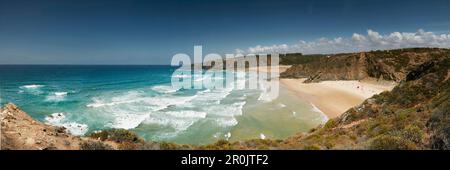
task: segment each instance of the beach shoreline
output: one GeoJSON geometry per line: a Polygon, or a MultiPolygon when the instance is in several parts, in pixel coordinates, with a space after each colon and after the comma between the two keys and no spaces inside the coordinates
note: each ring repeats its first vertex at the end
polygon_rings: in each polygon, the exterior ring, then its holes
{"type": "Polygon", "coordinates": [[[316,107],[326,115],[330,119],[338,117],[347,110],[360,104],[365,100],[379,93],[392,90],[396,83],[392,82],[380,82],[373,80],[355,81],[325,81],[317,83],[302,83],[307,79],[286,79],[284,78],[279,80],[282,86],[309,102],[315,107],[316,107]]]}
{"type": "MultiPolygon", "coordinates": [[[[359,80],[346,80],[324,81],[316,83],[304,83],[306,78],[299,79],[283,78],[279,79],[281,89],[284,88],[303,100],[310,103],[316,109],[324,114],[330,119],[338,117],[350,108],[357,106],[367,99],[374,95],[391,90],[398,84],[392,81],[388,81],[372,79],[359,80]]],[[[252,71],[258,71],[261,73],[267,73],[271,71],[282,73],[292,66],[290,65],[279,65],[273,70],[272,70],[265,66],[256,67],[252,67],[247,70],[252,71]]]]}

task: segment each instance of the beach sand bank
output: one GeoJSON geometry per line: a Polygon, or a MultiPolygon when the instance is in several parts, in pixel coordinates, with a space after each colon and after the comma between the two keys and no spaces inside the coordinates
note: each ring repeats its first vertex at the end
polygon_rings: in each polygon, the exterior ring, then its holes
{"type": "Polygon", "coordinates": [[[304,79],[280,79],[280,81],[285,87],[299,96],[315,105],[330,118],[336,118],[349,109],[360,104],[366,99],[371,97],[384,91],[389,91],[393,89],[396,84],[392,82],[380,82],[367,80],[365,81],[325,81],[318,83],[303,83],[304,79]]]}

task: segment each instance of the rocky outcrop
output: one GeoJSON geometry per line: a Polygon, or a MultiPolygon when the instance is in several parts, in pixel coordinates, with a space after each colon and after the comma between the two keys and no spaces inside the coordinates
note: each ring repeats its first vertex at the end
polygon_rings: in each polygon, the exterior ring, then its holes
{"type": "Polygon", "coordinates": [[[4,150],[12,149],[27,150],[45,150],[49,149],[68,150],[74,150],[79,149],[80,144],[83,140],[79,137],[68,134],[64,127],[54,127],[35,120],[26,113],[13,104],[7,104],[4,108],[0,109],[1,117],[1,149],[4,150]]]}

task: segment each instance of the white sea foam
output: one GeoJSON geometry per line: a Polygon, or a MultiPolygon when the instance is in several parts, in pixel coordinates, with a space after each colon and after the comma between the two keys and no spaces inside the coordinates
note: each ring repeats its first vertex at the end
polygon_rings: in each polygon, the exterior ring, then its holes
{"type": "Polygon", "coordinates": [[[266,139],[266,137],[263,133],[260,133],[260,139],[264,139],[262,140],[266,139]]]}
{"type": "Polygon", "coordinates": [[[317,107],[312,103],[310,103],[312,107],[312,111],[319,113],[320,113],[320,120],[323,122],[321,123],[326,123],[329,119],[326,114],[325,114],[317,107]]]}
{"type": "Polygon", "coordinates": [[[19,93],[23,93],[25,92],[35,95],[39,95],[43,93],[41,90],[42,87],[44,87],[44,85],[32,84],[30,85],[25,85],[18,87],[22,90],[19,90],[19,93]]]}
{"type": "Polygon", "coordinates": [[[242,115],[242,110],[244,106],[246,103],[246,101],[242,101],[238,102],[230,104],[214,105],[207,108],[205,108],[208,113],[212,115],[220,116],[225,117],[232,117],[242,115]]]}
{"type": "Polygon", "coordinates": [[[94,101],[91,103],[86,105],[87,107],[94,108],[108,106],[112,106],[121,104],[132,103],[138,101],[140,98],[139,93],[134,91],[130,91],[122,95],[110,97],[111,96],[99,97],[94,97],[92,100],[94,101]]]}
{"type": "Polygon", "coordinates": [[[69,123],[65,123],[61,125],[67,129],[69,133],[76,135],[82,135],[86,134],[86,133],[88,130],[88,125],[84,124],[82,124],[74,122],[67,122],[69,123]]]}
{"type": "Polygon", "coordinates": [[[171,77],[178,78],[190,78],[191,76],[190,75],[182,74],[176,74],[171,77]]]}
{"type": "Polygon", "coordinates": [[[65,120],[65,116],[64,113],[54,113],[50,115],[46,117],[45,116],[45,120],[50,123],[60,123],[64,118],[65,120]]]}
{"type": "Polygon", "coordinates": [[[231,138],[231,133],[229,132],[223,136],[226,138],[224,139],[229,140],[230,136],[231,138]]]}
{"type": "Polygon", "coordinates": [[[180,89],[176,89],[171,86],[157,85],[159,86],[156,86],[152,87],[152,91],[153,90],[160,93],[174,93],[178,91],[180,89]]]}
{"type": "Polygon", "coordinates": [[[141,124],[142,122],[148,118],[148,114],[145,112],[137,112],[131,113],[120,110],[121,111],[116,111],[110,114],[114,117],[114,121],[112,122],[107,125],[113,128],[130,129],[135,128],[141,124]]]}
{"type": "Polygon", "coordinates": [[[67,92],[55,92],[54,95],[57,96],[65,96],[69,93],[67,92]]]}
{"type": "Polygon", "coordinates": [[[24,85],[19,87],[22,89],[37,89],[43,87],[44,87],[44,85],[32,84],[30,85],[24,85]]]}
{"type": "Polygon", "coordinates": [[[154,134],[161,138],[168,138],[176,136],[179,133],[186,130],[196,122],[206,118],[208,114],[216,115],[211,120],[216,121],[218,126],[227,127],[235,126],[238,122],[235,118],[236,115],[242,115],[242,107],[246,104],[245,99],[238,99],[238,101],[228,100],[227,104],[220,104],[220,102],[229,96],[234,88],[212,89],[206,89],[202,91],[198,91],[195,95],[189,96],[182,96],[166,92],[172,92],[170,86],[154,86],[151,90],[159,91],[161,95],[151,96],[143,91],[139,91],[135,90],[116,94],[106,94],[92,98],[92,103],[87,104],[86,106],[107,117],[111,118],[109,122],[106,126],[114,128],[119,128],[130,129],[135,128],[141,124],[153,124],[173,129],[173,132],[166,132],[159,134],[154,134]]]}
{"type": "Polygon", "coordinates": [[[46,97],[46,101],[53,102],[57,102],[64,101],[66,96],[67,96],[68,92],[54,92],[54,93],[49,95],[46,97]]]}
{"type": "Polygon", "coordinates": [[[149,116],[144,122],[146,124],[155,124],[163,126],[168,126],[174,129],[174,134],[184,131],[194,124],[197,121],[206,117],[206,113],[202,112],[190,111],[172,111],[170,112],[166,112],[159,114],[154,114],[149,116]]]}
{"type": "Polygon", "coordinates": [[[93,100],[94,102],[87,105],[86,106],[97,110],[102,113],[112,117],[114,120],[107,125],[114,128],[118,128],[131,129],[137,127],[153,113],[172,106],[179,106],[184,104],[197,97],[196,95],[192,96],[146,96],[145,93],[138,91],[130,91],[120,95],[112,97],[94,98],[93,100]]]}
{"type": "Polygon", "coordinates": [[[230,94],[233,89],[231,88],[224,88],[222,89],[208,89],[201,91],[200,90],[197,94],[198,97],[192,100],[191,103],[188,104],[191,105],[191,106],[196,104],[205,106],[205,104],[210,103],[214,103],[219,104],[216,102],[220,101],[225,98],[230,94]]]}
{"type": "Polygon", "coordinates": [[[232,127],[237,125],[238,124],[238,120],[237,122],[236,118],[232,117],[217,117],[219,118],[215,118],[215,121],[218,126],[225,127],[232,127]]]}
{"type": "Polygon", "coordinates": [[[196,95],[192,96],[155,96],[157,97],[150,96],[146,96],[140,92],[131,91],[121,95],[115,96],[110,98],[110,97],[99,98],[97,97],[92,99],[94,103],[87,104],[86,106],[91,108],[104,107],[120,105],[125,104],[135,105],[136,104],[144,104],[147,106],[155,106],[153,110],[159,110],[169,107],[167,106],[178,105],[183,104],[197,97],[196,95]]]}
{"type": "Polygon", "coordinates": [[[287,107],[286,106],[286,105],[282,103],[280,103],[277,105],[281,108],[287,107]]]}
{"type": "Polygon", "coordinates": [[[82,124],[74,122],[68,122],[64,113],[53,113],[45,118],[46,122],[49,124],[56,126],[62,126],[66,128],[68,132],[74,135],[83,135],[88,131],[88,127],[86,124],[82,124]]]}
{"type": "Polygon", "coordinates": [[[187,129],[197,121],[206,117],[206,113],[202,112],[185,110],[181,111],[172,111],[155,114],[150,115],[144,122],[146,124],[157,124],[163,126],[168,126],[174,129],[176,131],[173,133],[178,133],[187,129]]]}
{"type": "Polygon", "coordinates": [[[204,118],[206,117],[206,113],[204,112],[191,111],[187,110],[188,111],[175,111],[163,112],[166,114],[174,117],[183,118],[204,118]]]}

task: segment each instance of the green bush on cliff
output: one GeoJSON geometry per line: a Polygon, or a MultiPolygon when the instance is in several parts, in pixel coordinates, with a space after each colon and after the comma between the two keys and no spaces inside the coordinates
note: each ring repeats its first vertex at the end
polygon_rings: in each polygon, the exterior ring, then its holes
{"type": "Polygon", "coordinates": [[[415,143],[421,143],[424,136],[424,131],[422,129],[415,125],[408,125],[404,130],[402,135],[404,138],[409,140],[415,143]]]}
{"type": "Polygon", "coordinates": [[[113,148],[109,145],[102,142],[96,141],[85,141],[80,144],[80,149],[83,150],[113,150],[113,148]]]}
{"type": "Polygon", "coordinates": [[[130,142],[135,143],[144,141],[136,134],[135,133],[128,130],[122,129],[111,129],[107,130],[103,130],[103,131],[90,134],[89,137],[96,139],[99,139],[103,141],[108,140],[117,142],[121,143],[122,142],[130,142]]]}
{"type": "Polygon", "coordinates": [[[415,144],[413,142],[406,139],[400,138],[402,137],[387,135],[379,135],[370,141],[369,149],[376,150],[410,150],[415,149],[417,148],[415,144]]]}

